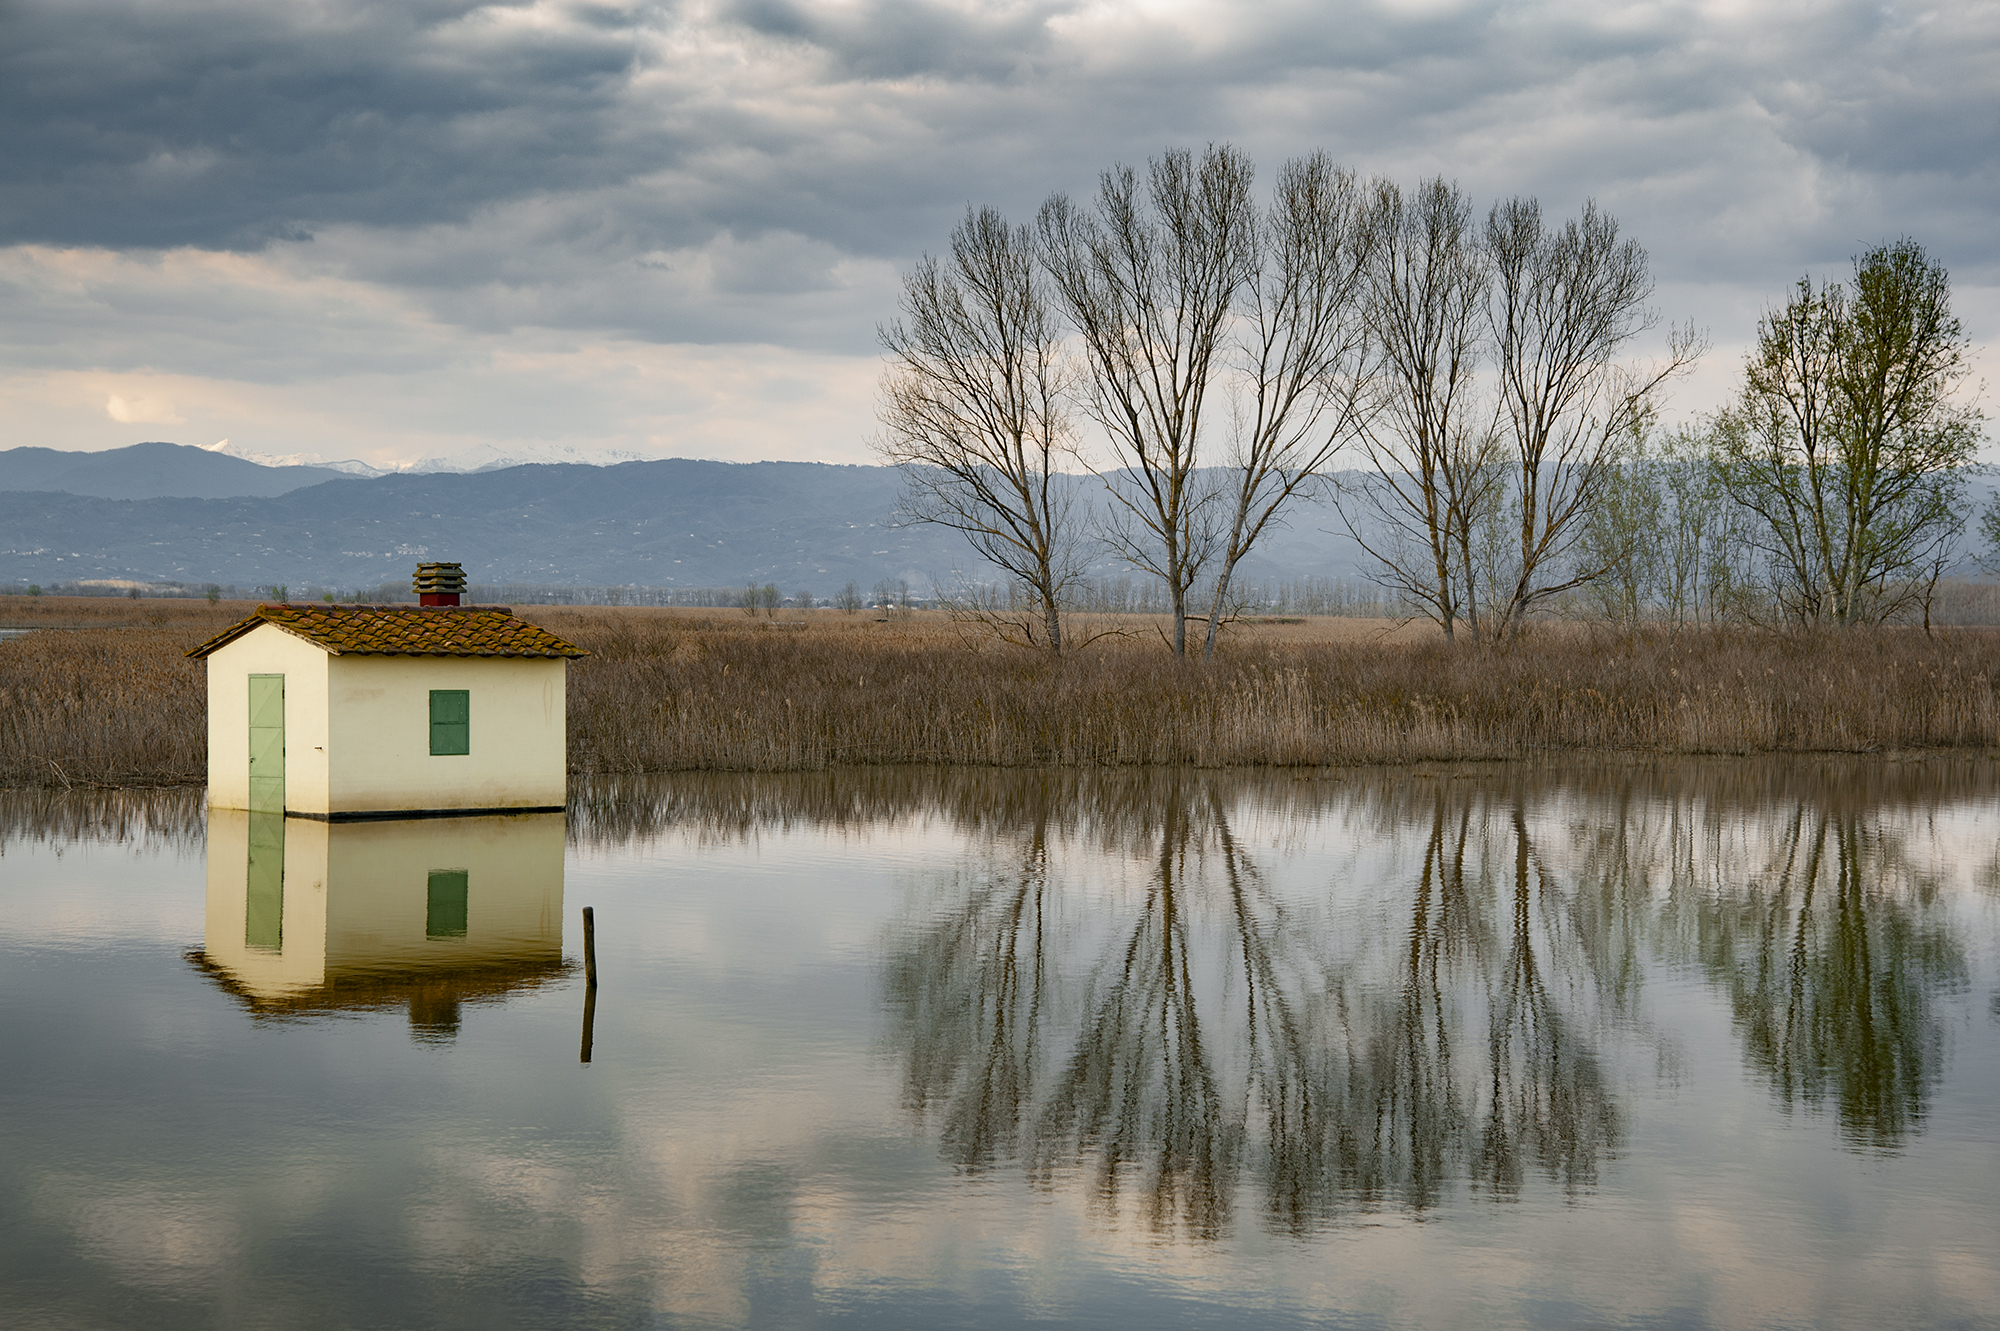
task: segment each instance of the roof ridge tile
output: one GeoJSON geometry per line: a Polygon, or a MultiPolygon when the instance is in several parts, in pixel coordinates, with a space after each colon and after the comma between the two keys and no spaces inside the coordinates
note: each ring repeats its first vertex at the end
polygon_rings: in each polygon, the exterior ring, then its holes
{"type": "Polygon", "coordinates": [[[266,623],[311,642],[333,654],[531,658],[579,658],[590,653],[513,615],[507,606],[422,607],[413,605],[363,605],[331,603],[265,603],[250,616],[185,654],[200,660],[266,623]]]}

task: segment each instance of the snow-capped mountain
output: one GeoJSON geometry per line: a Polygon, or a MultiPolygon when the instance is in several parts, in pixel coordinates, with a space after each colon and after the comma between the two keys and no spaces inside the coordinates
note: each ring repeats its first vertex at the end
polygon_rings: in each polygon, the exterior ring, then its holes
{"type": "Polygon", "coordinates": [[[450,455],[432,455],[377,465],[354,459],[330,459],[319,453],[273,454],[242,448],[225,439],[213,445],[200,446],[205,450],[272,467],[305,466],[329,469],[356,476],[372,477],[394,474],[468,473],[532,464],[612,465],[620,462],[654,460],[647,455],[623,450],[586,451],[564,443],[502,447],[481,443],[450,455]]]}
{"type": "Polygon", "coordinates": [[[250,450],[233,445],[228,438],[211,445],[197,445],[204,451],[231,457],[269,467],[307,466],[327,469],[358,476],[371,477],[389,474],[391,469],[377,467],[355,459],[332,460],[317,453],[297,453],[281,455],[250,450]]]}

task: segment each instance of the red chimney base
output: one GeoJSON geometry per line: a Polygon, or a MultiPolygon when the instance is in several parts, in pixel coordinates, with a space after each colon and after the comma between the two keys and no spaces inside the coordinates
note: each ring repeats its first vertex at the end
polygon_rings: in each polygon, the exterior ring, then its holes
{"type": "Polygon", "coordinates": [[[459,593],[421,593],[420,598],[420,605],[425,607],[442,606],[455,607],[461,605],[461,598],[459,593]]]}

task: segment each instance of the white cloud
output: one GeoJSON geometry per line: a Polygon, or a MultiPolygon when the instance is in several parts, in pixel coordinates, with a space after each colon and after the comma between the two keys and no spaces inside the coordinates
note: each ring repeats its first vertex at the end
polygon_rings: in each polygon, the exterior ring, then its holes
{"type": "Polygon", "coordinates": [[[105,412],[111,420],[126,424],[184,424],[185,418],[176,413],[170,403],[160,399],[140,396],[129,398],[113,393],[105,402],[105,412]]]}

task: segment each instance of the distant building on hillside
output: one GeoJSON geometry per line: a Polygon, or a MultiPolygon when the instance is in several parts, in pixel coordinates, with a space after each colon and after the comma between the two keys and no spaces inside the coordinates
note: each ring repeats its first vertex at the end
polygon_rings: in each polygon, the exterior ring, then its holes
{"type": "Polygon", "coordinates": [[[207,661],[210,807],[272,811],[333,821],[562,809],[566,794],[566,666],[586,652],[513,616],[508,607],[460,605],[464,576],[457,564],[425,564],[417,572],[420,605],[263,604],[250,616],[187,654],[207,661]]]}

